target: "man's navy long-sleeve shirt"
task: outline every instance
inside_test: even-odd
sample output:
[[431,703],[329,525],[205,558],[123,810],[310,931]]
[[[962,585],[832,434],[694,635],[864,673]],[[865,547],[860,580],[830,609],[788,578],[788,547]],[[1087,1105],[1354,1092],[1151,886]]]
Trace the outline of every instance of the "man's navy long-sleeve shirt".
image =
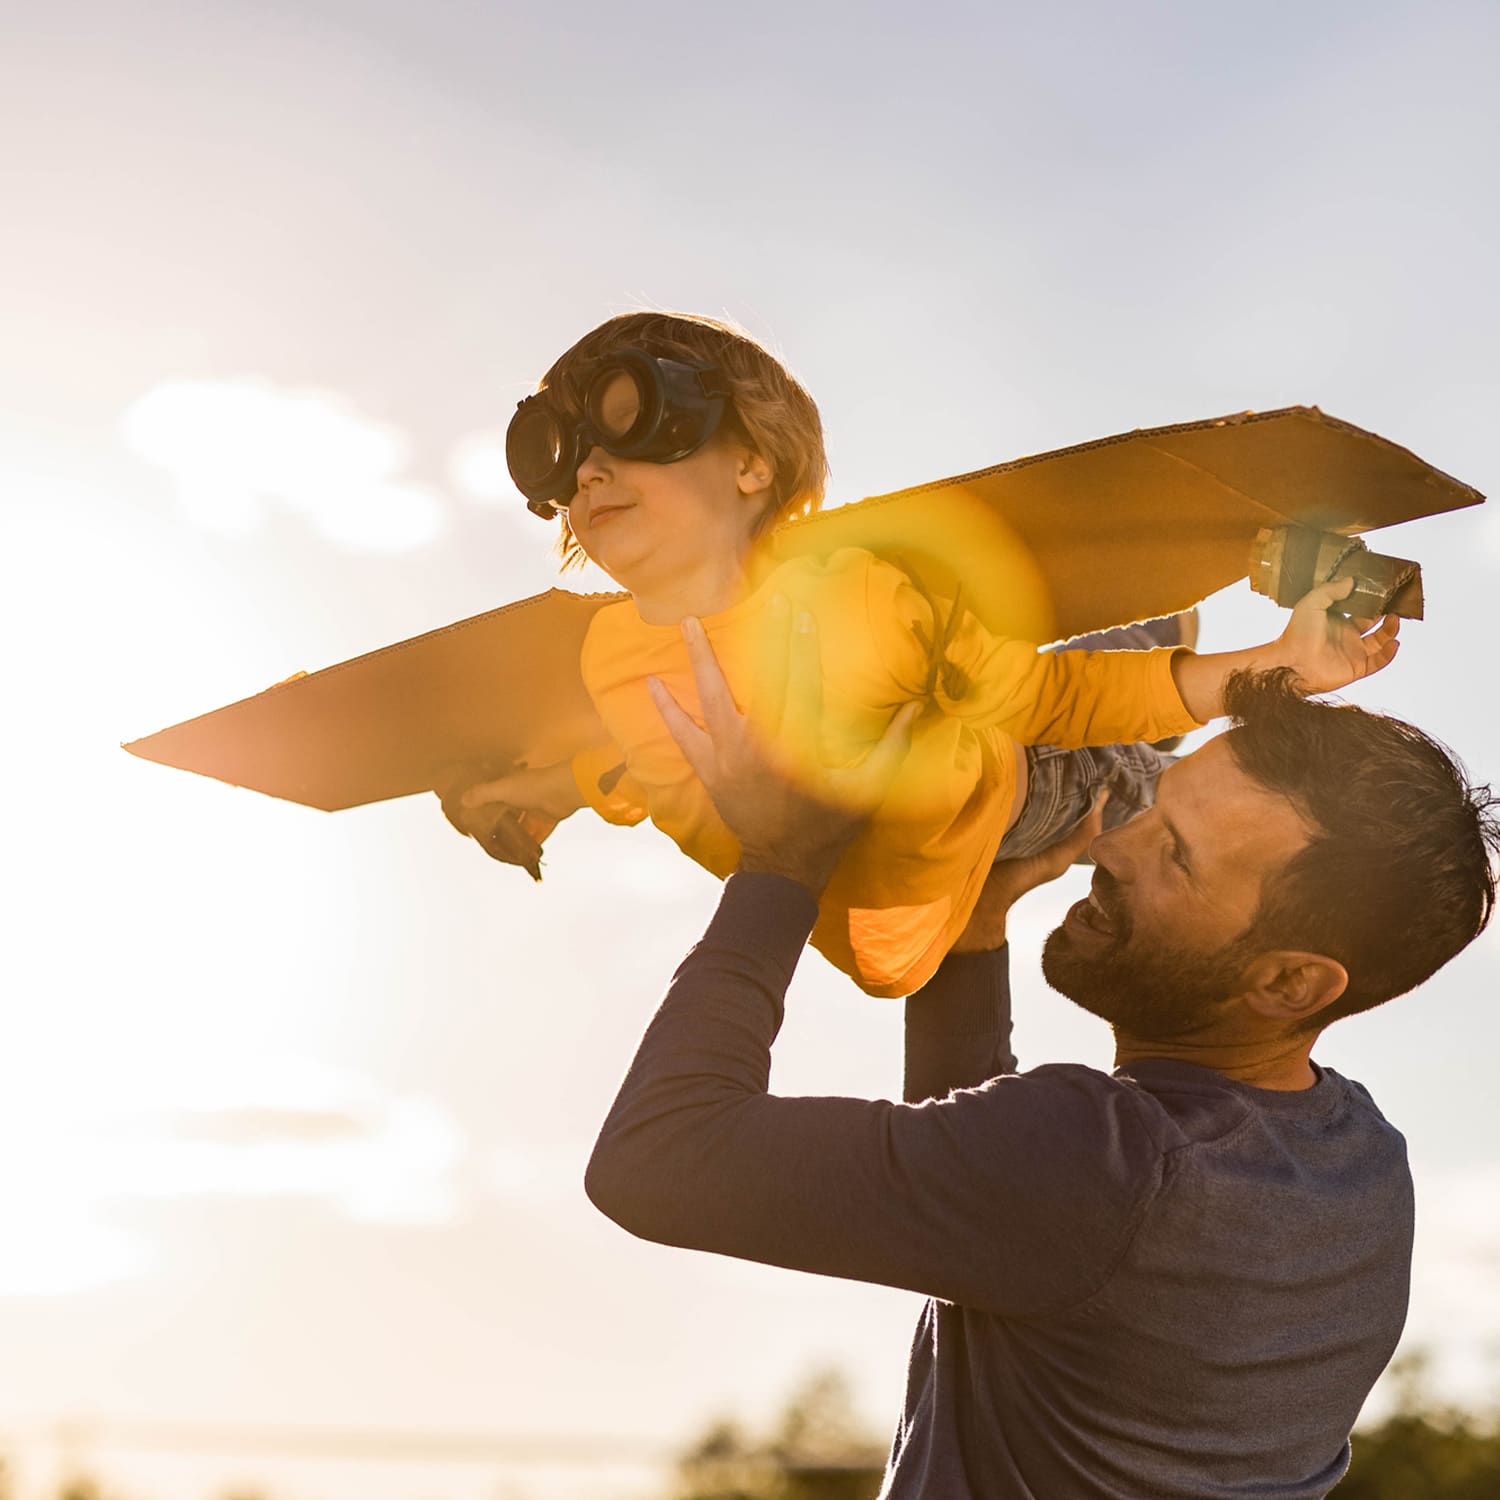
[[662,1242],[925,1293],[884,1496],[978,1500],[1312,1500],[1331,1489],[1348,1465],[1348,1434],[1366,1394],[1393,1351],[1406,1313],[1413,1203],[1404,1144],[1361,1087],[1324,1068],[1306,1091],[1258,1090],[1191,1063],[1145,1060],[1110,1074],[1066,1064],[1013,1073],[1005,954],[954,957],[907,1006],[907,1103],[771,1096],[766,1089],[783,998],[816,912],[808,892],[777,876],[735,875],[705,936],[680,967],[603,1127],[585,1183],[595,1204],[633,1233]]

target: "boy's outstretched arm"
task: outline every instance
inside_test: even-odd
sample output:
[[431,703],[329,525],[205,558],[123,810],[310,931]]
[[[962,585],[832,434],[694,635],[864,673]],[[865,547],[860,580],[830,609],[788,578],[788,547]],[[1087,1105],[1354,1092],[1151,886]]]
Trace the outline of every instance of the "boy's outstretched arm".
[[1294,608],[1285,630],[1277,640],[1240,651],[1199,655],[1180,653],[1172,659],[1173,680],[1187,710],[1202,723],[1223,713],[1222,692],[1229,675],[1242,670],[1261,672],[1282,668],[1293,668],[1303,691],[1310,694],[1337,690],[1382,669],[1394,659],[1398,649],[1399,620],[1392,615],[1379,622],[1351,618],[1335,612],[1334,606],[1352,591],[1354,580],[1348,577],[1315,587]]
[[581,750],[568,761],[540,767],[519,767],[485,780],[457,779],[438,789],[443,812],[457,832],[474,838],[495,858],[525,866],[536,879],[540,879],[540,847],[559,822],[588,804],[607,821],[630,827],[644,819],[647,811],[643,792],[625,770],[622,751],[608,742]]

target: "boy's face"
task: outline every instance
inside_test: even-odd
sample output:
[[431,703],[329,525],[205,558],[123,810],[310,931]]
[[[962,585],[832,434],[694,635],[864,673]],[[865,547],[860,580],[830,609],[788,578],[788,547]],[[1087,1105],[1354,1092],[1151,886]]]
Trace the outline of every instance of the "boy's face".
[[667,595],[720,569],[740,567],[750,546],[755,523],[770,497],[770,472],[765,462],[728,436],[716,436],[696,452],[677,462],[664,464],[617,457],[596,446],[578,468],[577,491],[568,506],[568,521],[585,553],[613,579],[636,596]]

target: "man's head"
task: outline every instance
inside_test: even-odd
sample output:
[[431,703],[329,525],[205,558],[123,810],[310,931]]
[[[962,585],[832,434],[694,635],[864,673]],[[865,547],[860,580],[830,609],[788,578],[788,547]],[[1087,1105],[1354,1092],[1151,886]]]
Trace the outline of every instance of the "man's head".
[[[538,386],[575,415],[581,410],[580,379],[601,359],[628,349],[642,349],[658,357],[711,365],[721,373],[728,393],[728,409],[709,446],[741,445],[764,461],[770,484],[755,502],[749,523],[756,534],[784,519],[813,512],[821,504],[828,471],[820,415],[811,397],[775,357],[738,328],[709,318],[653,311],[620,314],[595,328],[564,353],[545,374]],[[559,549],[565,569],[581,564],[585,555],[565,513],[560,522]]]
[[1162,776],[1156,807],[1094,841],[1095,888],[1047,941],[1043,970],[1054,987],[1138,1040],[1196,1036],[1218,1024],[1227,1004],[1238,1001],[1283,1034],[1308,1033],[1406,992],[1435,972],[1483,930],[1495,905],[1500,823],[1488,787],[1474,787],[1444,748],[1409,724],[1351,706],[1305,700],[1292,688],[1289,673],[1236,676],[1225,694],[1234,727]]

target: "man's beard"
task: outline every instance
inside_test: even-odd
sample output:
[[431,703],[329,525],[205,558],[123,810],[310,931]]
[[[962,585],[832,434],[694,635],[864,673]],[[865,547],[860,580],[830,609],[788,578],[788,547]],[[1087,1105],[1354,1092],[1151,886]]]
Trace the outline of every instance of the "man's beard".
[[1237,992],[1249,954],[1245,933],[1223,949],[1205,954],[1131,944],[1133,925],[1118,881],[1101,867],[1096,867],[1092,891],[1111,929],[1106,940],[1081,952],[1064,926],[1054,930],[1045,942],[1042,958],[1043,975],[1055,990],[1134,1038],[1167,1040],[1188,1037],[1212,1023],[1222,1001]]

